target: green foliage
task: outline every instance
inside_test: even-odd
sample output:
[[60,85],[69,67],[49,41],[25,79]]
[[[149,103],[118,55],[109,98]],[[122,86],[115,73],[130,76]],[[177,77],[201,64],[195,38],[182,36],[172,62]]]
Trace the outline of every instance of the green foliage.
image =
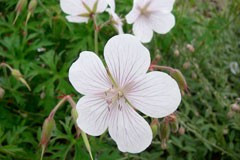
[[[240,159],[240,113],[230,113],[230,107],[240,95],[240,74],[235,75],[230,71],[229,64],[235,60],[240,66],[240,1],[214,0],[192,0],[188,1],[177,0],[173,10],[176,17],[176,25],[172,31],[165,35],[155,35],[153,41],[145,45],[150,49],[152,58],[160,52],[162,58],[159,63],[181,70],[186,79],[191,94],[184,96],[178,111],[179,124],[186,130],[184,134],[171,134],[168,141],[168,148],[162,151],[159,136],[154,139],[151,147],[137,155],[123,153],[119,152],[115,144],[106,133],[100,137],[90,137],[90,141],[93,157],[99,160],[155,160],[166,159],[170,160],[213,159]],[[68,80],[68,69],[81,51],[87,50],[94,51],[94,37],[93,23],[83,24],[76,24],[67,22],[59,6],[59,2],[55,0],[38,0],[38,5],[35,10],[27,25],[25,25],[27,14],[27,7],[23,8],[14,26],[13,22],[16,15],[15,8],[18,0],[0,0],[0,62],[5,62],[14,68],[20,71],[31,87],[31,92],[20,82],[11,76],[11,72],[5,68],[0,68],[0,87],[5,90],[5,95],[0,101],[0,159],[13,160],[25,160],[40,159],[41,149],[39,145],[42,123],[59,100],[59,96],[63,94],[74,94],[76,102],[80,97],[70,84]],[[62,159],[89,160],[89,155],[81,138],[76,138],[76,132],[71,117],[70,105],[64,105],[55,116],[56,128],[46,150],[44,160]],[[113,28],[107,27],[100,31],[99,40],[99,52],[102,57],[103,47],[109,38],[116,34]],[[131,10],[132,0],[121,1],[117,0],[117,12],[123,17]],[[108,17],[107,13],[99,16],[98,22],[102,24]],[[124,31],[131,34],[131,25],[124,25]],[[195,49],[193,53],[187,49],[186,44],[192,44]],[[191,63],[189,67],[182,67],[185,62]],[[174,55],[175,50],[179,51],[179,56]]]

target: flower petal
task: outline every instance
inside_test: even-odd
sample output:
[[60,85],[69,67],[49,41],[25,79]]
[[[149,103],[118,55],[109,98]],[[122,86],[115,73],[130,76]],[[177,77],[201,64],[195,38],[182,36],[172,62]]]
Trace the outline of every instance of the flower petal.
[[137,20],[137,19],[140,15],[140,11],[134,7],[133,8],[126,16],[126,20],[128,24],[131,24]]
[[111,84],[108,77],[106,70],[103,65],[103,64],[99,58],[95,53],[87,51],[83,51],[85,52],[80,53],[80,57],[74,62],[70,68],[69,73],[69,79],[71,83],[76,90],[82,94],[86,95],[90,95],[102,93],[111,88]]
[[87,23],[88,22],[88,18],[87,17],[75,16],[66,16],[66,18],[69,22],[78,23]]
[[172,11],[175,0],[150,0],[151,2],[149,6],[149,9],[152,11],[161,11],[163,13],[170,13]]
[[175,23],[175,19],[174,15],[170,13],[166,14],[164,14],[160,12],[155,12],[151,14],[149,18],[150,18],[151,26],[154,31],[160,34],[166,34],[168,32],[174,27]]
[[105,132],[108,126],[108,117],[109,113],[108,106],[106,102],[103,98],[99,97],[89,96],[84,96],[78,101],[77,106],[77,114],[78,112],[77,124],[79,128],[88,134],[94,136],[98,136]]
[[111,9],[111,10],[115,11],[115,0],[106,0]]
[[153,36],[153,30],[152,30],[150,25],[151,25],[149,21],[146,17],[142,16],[138,18],[133,25],[133,32],[136,36],[137,37],[144,43],[146,43],[150,42]]
[[155,72],[155,71],[149,73],[128,85],[128,91],[126,94],[127,98],[134,107],[150,117],[159,118],[164,117],[174,112],[178,107],[181,101],[181,96],[179,88],[177,82],[167,74],[162,72]]
[[121,110],[117,107],[113,107],[111,111],[111,114],[109,118],[109,133],[111,137],[115,140],[120,151],[124,152],[137,153],[141,152],[147,148],[151,143],[152,139],[152,132],[150,127],[146,120],[142,117],[132,108],[128,105],[126,103],[122,103]]
[[125,85],[133,80],[138,77],[145,74],[147,71],[150,65],[150,54],[147,48],[144,47],[137,38],[131,35],[127,34],[121,34],[117,36],[115,36],[108,41],[104,49],[104,55],[108,68],[114,79],[119,86],[120,87],[124,87]]
[[66,13],[71,15],[75,15],[75,16],[86,12],[86,10],[83,5],[82,6],[81,0],[60,0],[60,6],[62,10]]

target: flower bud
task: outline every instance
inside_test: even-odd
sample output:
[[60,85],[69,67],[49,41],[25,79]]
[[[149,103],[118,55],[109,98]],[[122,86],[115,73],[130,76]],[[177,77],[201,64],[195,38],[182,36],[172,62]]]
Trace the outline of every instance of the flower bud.
[[184,63],[183,66],[184,69],[189,69],[191,65],[192,64],[188,61]]
[[231,107],[232,111],[236,112],[240,112],[240,106],[237,104],[235,103],[231,105]]
[[155,57],[156,62],[159,62],[161,60],[162,56],[159,54],[158,53]]
[[17,20],[20,13],[25,6],[27,1],[28,0],[19,0],[16,6],[15,10],[17,13],[13,23],[14,25],[16,21]]
[[153,138],[155,138],[158,133],[158,131],[159,123],[157,118],[153,119],[153,121],[151,122],[151,126],[150,124],[153,134]]
[[78,114],[75,106],[73,109],[72,107],[71,114],[71,115],[74,121],[74,123],[76,123],[78,116]]
[[180,127],[178,131],[179,134],[181,135],[185,134],[185,128],[184,127]]
[[54,121],[53,117],[49,117],[47,118],[46,118],[43,124],[41,138],[40,144],[43,146],[46,146],[47,145],[49,140],[50,140],[51,136],[51,134],[53,130],[55,127],[55,119]]
[[173,133],[177,133],[177,132],[179,128],[179,124],[177,119],[175,119],[175,120],[170,122],[170,126],[171,130]]
[[181,91],[182,95],[184,95],[184,91],[187,92],[188,92],[188,86],[186,81],[183,75],[180,70],[176,69],[174,69],[174,70],[170,72],[170,74],[177,82]]
[[19,70],[14,69],[13,68],[11,72],[14,77],[19,80],[19,79],[23,77]]
[[180,53],[178,49],[177,48],[174,52],[174,56],[177,57],[181,54]]
[[33,13],[36,7],[38,2],[36,1],[38,0],[31,0],[28,6],[28,12],[29,12]]
[[194,51],[195,53],[195,49],[193,45],[191,44],[187,44],[186,46],[189,51],[193,53]]
[[167,141],[169,137],[170,133],[170,129],[169,124],[167,121],[163,120],[160,124],[160,139],[162,140],[166,140]]
[[0,99],[2,99],[5,93],[5,90],[4,89],[0,87]]
[[31,89],[27,82],[23,77],[23,76],[20,72],[19,70],[13,69],[12,68],[11,72],[14,77],[19,81],[23,83],[28,89],[30,92],[31,90]]
[[19,13],[20,13],[26,4],[27,0],[19,0],[16,6],[15,11]]

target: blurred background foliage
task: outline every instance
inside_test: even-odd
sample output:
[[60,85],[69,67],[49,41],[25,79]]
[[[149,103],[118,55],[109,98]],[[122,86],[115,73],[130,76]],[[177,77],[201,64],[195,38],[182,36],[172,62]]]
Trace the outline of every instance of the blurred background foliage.
[[[89,137],[93,155],[96,160],[159,160],[163,159],[174,160],[199,160],[210,159],[219,160],[240,159],[240,113],[231,108],[232,104],[239,103],[240,91],[240,74],[239,70],[240,60],[240,0],[176,0],[173,12],[176,18],[176,25],[172,31],[165,35],[155,35],[151,43],[144,45],[150,49],[152,58],[159,54],[161,58],[158,64],[165,65],[180,69],[187,80],[190,92],[184,96],[177,113],[180,129],[177,133],[172,133],[167,143],[167,150],[162,149],[160,140],[157,135],[148,149],[137,155],[119,152],[115,143],[107,134],[100,137]],[[92,21],[87,24],[75,24],[67,22],[64,14],[60,9],[58,0],[38,0],[38,4],[27,25],[25,23],[28,12],[26,5],[13,26],[13,22],[16,15],[15,8],[18,0],[0,0],[0,62],[4,62],[20,71],[31,87],[32,91],[28,90],[24,85],[13,77],[8,69],[0,67],[0,85],[1,89],[0,104],[0,160],[34,160],[40,158],[41,150],[39,143],[41,135],[41,128],[44,120],[63,94],[72,94],[75,101],[81,96],[73,89],[68,80],[68,70],[73,61],[77,59],[80,52],[86,50],[94,51],[94,33]],[[81,138],[77,139],[73,123],[71,119],[71,106],[66,103],[55,116],[57,126],[43,158],[47,160],[64,159],[86,160],[90,159],[87,151]],[[99,49],[102,57],[103,48],[108,39],[117,33],[112,27],[102,28],[99,37]],[[123,17],[129,12],[132,6],[132,0],[117,0],[116,12]],[[108,13],[99,15],[98,23],[102,23],[108,19]],[[124,24],[124,31],[131,34],[131,26]]]

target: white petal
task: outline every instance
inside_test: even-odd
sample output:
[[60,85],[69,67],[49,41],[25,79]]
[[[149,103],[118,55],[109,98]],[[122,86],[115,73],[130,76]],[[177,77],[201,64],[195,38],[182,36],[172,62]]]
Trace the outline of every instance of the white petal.
[[111,9],[111,10],[115,11],[115,0],[106,0]]
[[108,126],[108,116],[109,112],[107,103],[106,102],[103,98],[90,96],[84,96],[78,101],[77,106],[77,114],[78,112],[77,124],[79,128],[88,134],[94,136],[98,136],[105,132]]
[[107,4],[106,0],[82,0],[92,11],[96,2],[97,2],[97,11],[95,12],[100,13],[106,10],[107,6]]
[[161,11],[163,13],[170,13],[172,11],[175,0],[147,0],[152,2],[150,3],[149,7],[149,10],[152,11]]
[[147,48],[144,47],[137,38],[129,34],[121,34],[111,38],[107,43],[104,49],[104,55],[108,68],[114,79],[119,86],[120,87],[124,87],[124,85],[130,82],[140,76],[145,74],[147,71],[150,65],[150,54]]
[[126,104],[122,104],[121,109],[117,107],[112,108],[111,113],[109,120],[109,133],[111,137],[115,140],[120,151],[124,152],[137,153],[141,152],[147,148],[151,143],[152,139],[152,132],[150,127],[148,123],[132,108]]
[[144,43],[146,43],[150,42],[153,36],[153,30],[151,29],[151,25],[149,21],[146,17],[142,16],[138,18],[133,25],[133,32],[136,36],[137,37]]
[[128,87],[128,91],[126,95],[127,98],[134,107],[150,117],[159,118],[164,117],[172,113],[177,109],[179,105],[181,100],[181,96],[179,88],[177,82],[167,74],[162,72],[151,72],[140,78],[134,82],[130,83]]
[[169,13],[168,14],[164,14],[160,12],[155,12],[151,14],[149,18],[150,18],[151,26],[154,31],[160,34],[164,34],[168,32],[174,27],[175,23],[175,16],[174,18],[173,14]]
[[106,70],[103,65],[103,64],[99,58],[95,53],[87,51],[83,51],[85,52],[80,53],[80,57],[74,62],[70,68],[69,73],[69,79],[71,83],[76,90],[82,94],[86,95],[90,95],[102,93],[109,89],[111,86]]
[[88,18],[87,17],[75,16],[66,16],[66,17],[69,22],[78,23],[87,23],[88,22]]
[[62,10],[66,13],[71,15],[75,15],[75,16],[86,12],[86,10],[83,6],[81,2],[81,0],[60,0],[60,6]]
[[140,12],[137,8],[133,7],[133,8],[126,16],[126,20],[128,24],[131,24],[135,22],[140,15]]

